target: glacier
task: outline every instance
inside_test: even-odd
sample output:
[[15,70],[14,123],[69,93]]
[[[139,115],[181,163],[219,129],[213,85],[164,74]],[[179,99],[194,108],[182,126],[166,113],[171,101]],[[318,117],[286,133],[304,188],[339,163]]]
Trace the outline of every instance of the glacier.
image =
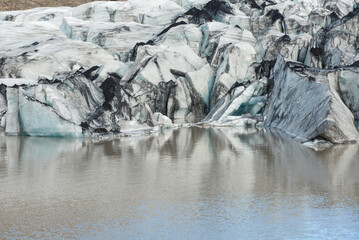
[[75,7],[39,8],[21,11],[0,12],[0,33],[3,37],[0,47],[0,127],[9,135],[80,137],[157,131],[160,128],[171,128],[189,123],[201,126],[274,129],[294,138],[307,146],[357,142],[359,138],[359,52],[358,48],[359,26],[359,1],[309,0],[290,1],[286,0],[130,0],[126,1],[95,1]]

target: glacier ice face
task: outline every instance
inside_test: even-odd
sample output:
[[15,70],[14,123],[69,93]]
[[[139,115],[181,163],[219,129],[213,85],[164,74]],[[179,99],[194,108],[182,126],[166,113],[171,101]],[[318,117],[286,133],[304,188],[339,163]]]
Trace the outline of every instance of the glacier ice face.
[[256,62],[256,52],[252,45],[245,42],[240,42],[242,43],[231,44],[219,55],[221,60],[219,60],[219,65],[216,72],[216,77],[214,83],[213,90],[211,94],[211,106],[212,108],[216,102],[236,83],[241,83],[249,81],[255,76],[254,70],[251,66]]
[[[336,1],[332,0],[295,1],[283,0],[159,0],[153,1],[130,0],[125,1],[100,1],[84,4],[74,8],[40,8],[22,11],[0,13],[0,33],[3,37],[0,49],[0,116],[1,124],[9,134],[80,136],[158,129],[158,125],[171,127],[172,122],[202,122],[214,126],[231,126],[244,127],[263,126],[281,129],[302,141],[320,142],[324,139],[336,143],[356,141],[358,137],[358,106],[357,71],[359,58],[357,49],[359,5],[357,0]],[[28,122],[31,118],[38,119],[32,123]],[[44,123],[46,115],[51,121]]]
[[210,97],[212,92],[214,81],[214,72],[210,65],[208,64],[196,71],[186,73],[186,77],[187,81],[191,84],[198,95],[203,99],[204,103],[208,106],[210,105]]
[[82,131],[81,127],[71,122],[64,119],[57,114],[55,110],[28,96],[23,88],[7,88],[7,100],[8,110],[5,116],[6,120],[5,130],[7,134],[14,135],[46,136],[74,137],[78,137],[82,136]]
[[76,107],[69,103],[68,99],[66,99],[66,95],[58,91],[57,87],[52,85],[46,84],[40,84],[34,88],[34,92],[34,96],[33,94],[34,99],[48,106],[53,108],[61,117],[78,125],[80,125],[84,119]]
[[324,28],[320,29],[315,33],[309,47],[309,50],[305,64],[310,66],[324,68],[332,68],[356,65],[359,59],[356,46],[357,46],[358,25],[359,15],[359,9],[354,7],[353,11],[339,19],[339,17],[329,25]]
[[318,138],[322,138],[333,143],[341,143],[357,141],[359,136],[354,124],[354,117],[352,112],[346,107],[337,91],[337,80],[335,72],[330,72],[306,69],[306,67],[297,63],[286,62],[282,56],[277,61],[274,71],[274,86],[269,98],[268,104],[265,115],[265,124],[270,127],[278,128],[290,135],[295,136],[303,142],[309,141]]
[[[18,109],[17,104],[11,104],[11,100],[10,103],[10,107],[8,104],[8,99],[18,99],[17,93],[17,89],[14,90],[13,87],[16,88],[19,86],[32,86],[37,85],[37,81],[30,79],[4,79],[0,78],[0,124],[2,128],[5,128],[7,121],[5,115],[7,115],[11,116],[10,119],[12,118],[16,119],[13,121],[9,120],[8,123],[8,128],[13,130],[10,131],[13,132],[17,132],[18,128],[15,123],[18,122]],[[14,101],[17,102],[18,100]]]
[[83,74],[78,72],[64,79],[61,83],[53,84],[39,84],[34,87],[27,88],[27,94],[36,100],[54,109],[61,117],[78,125],[90,119],[96,110],[103,105],[105,99],[103,95],[103,91],[86,78]]
[[[12,80],[23,83],[20,86],[12,84],[8,86],[2,84],[6,98],[1,98],[6,101],[4,108],[5,113],[2,120],[6,133],[14,135],[49,136],[62,136],[75,137],[82,136],[84,130],[97,131],[106,127],[106,124],[112,124],[105,121],[102,121],[100,126],[92,123],[97,117],[102,115],[102,113],[106,99],[106,91],[98,87],[81,72],[76,73],[59,79],[55,79],[54,82],[45,81],[46,83],[28,80],[14,79]],[[46,115],[50,115],[49,119],[53,122],[45,123],[47,120]],[[33,122],[29,119],[34,118]]]
[[186,78],[182,77],[178,77],[175,82],[175,86],[171,90],[168,101],[167,106],[167,116],[175,120],[183,121],[184,119],[189,122],[197,121],[204,117],[208,110],[208,108],[203,99],[196,92]]
[[20,90],[19,93],[19,110],[19,125],[20,129],[19,134],[24,134],[32,136],[50,136],[73,137],[78,137],[82,136],[82,128],[78,125],[64,119],[60,116],[53,109],[43,105],[39,102],[35,101],[27,96],[24,92]]
[[339,92],[341,97],[346,105],[351,111],[354,115],[356,127],[359,129],[359,73],[356,69],[353,69],[349,70],[343,70],[338,73]]
[[[198,56],[193,51],[188,45],[184,45],[176,47],[171,47],[160,45],[158,46],[145,46],[139,48],[136,60],[133,65],[121,80],[126,97],[130,97],[126,102],[131,106],[129,111],[134,115],[133,110],[140,106],[139,103],[147,103],[153,112],[160,112],[178,118],[180,115],[185,117],[192,112],[199,112],[205,114],[207,108],[201,107],[205,97],[201,93],[209,95],[205,91],[210,89],[210,84],[205,82],[212,77],[210,66],[205,67],[205,61]],[[178,78],[184,77],[189,78],[186,74],[193,72],[197,77],[195,83],[188,87],[188,85]],[[192,97],[188,104],[177,104],[177,100],[183,97],[184,92]],[[197,71],[206,71],[207,75],[204,77],[194,73]],[[193,111],[193,103],[199,103],[198,107],[199,111]],[[179,92],[174,94],[172,88],[176,88]],[[203,100],[197,100],[200,96]],[[203,80],[203,84],[199,81]],[[205,86],[204,90],[201,86]],[[182,109],[181,112],[177,108]],[[170,98],[172,102],[169,103]],[[180,86],[176,87],[179,83]]]
[[222,97],[212,109],[211,111],[204,120],[206,122],[214,121],[215,122],[226,122],[230,120],[232,116],[240,116],[248,114],[253,115],[260,114],[263,110],[267,98],[266,94],[267,82],[265,79],[260,79],[262,80],[252,82],[247,86],[239,86],[234,88],[227,92],[227,94]]

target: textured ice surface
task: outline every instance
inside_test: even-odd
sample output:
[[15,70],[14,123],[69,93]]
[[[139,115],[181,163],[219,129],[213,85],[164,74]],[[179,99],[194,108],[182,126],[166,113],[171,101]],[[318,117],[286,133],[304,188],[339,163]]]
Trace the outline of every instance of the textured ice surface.
[[5,130],[7,134],[14,135],[46,136],[77,137],[82,136],[82,131],[81,127],[64,119],[56,113],[54,109],[45,105],[38,101],[29,97],[23,89],[15,88],[8,88],[7,100],[8,102],[8,111],[6,114],[6,123]]
[[8,87],[11,87],[15,85],[36,85],[37,83],[37,81],[32,79],[14,78],[0,78],[0,85],[2,84]]
[[265,117],[266,117],[265,124],[268,126],[280,129],[291,135],[296,136],[303,141],[308,141],[319,137],[334,143],[339,143],[357,141],[359,137],[358,133],[354,125],[354,117],[352,112],[346,107],[337,91],[337,75],[334,71],[330,73],[326,72],[312,71],[304,66],[289,63],[285,62],[284,58],[279,58],[274,69],[275,82],[274,83],[274,88],[269,99]]
[[33,79],[44,78],[51,79],[57,75],[63,75],[71,73],[83,68],[90,68],[93,66],[100,66],[102,62],[115,59],[109,53],[100,47],[93,44],[70,40],[55,26],[47,22],[16,23],[0,21],[0,35],[5,36],[0,47],[0,59],[2,59],[0,66],[0,78],[26,78]]
[[354,114],[356,127],[359,129],[359,72],[354,69],[350,70],[344,70],[339,72],[338,75],[339,90],[341,97],[346,105],[352,112]]
[[207,105],[208,107],[210,104],[210,96],[212,92],[214,80],[214,72],[210,65],[208,64],[196,71],[186,73],[186,79],[188,80],[195,90]]
[[207,121],[226,122],[232,116],[239,116],[247,114],[255,115],[261,113],[265,105],[266,99],[267,98],[264,94],[266,93],[266,83],[265,79],[260,81],[256,81],[251,84],[247,87],[241,86],[234,89],[229,93],[222,97],[212,109],[211,111],[205,119]]
[[190,46],[195,53],[198,54],[201,48],[202,43],[203,39],[203,33],[200,27],[194,24],[182,24],[172,28],[167,32],[158,38],[156,41],[157,42],[167,46],[173,46],[186,45]]
[[146,25],[132,22],[124,23],[116,23],[90,22],[72,18],[65,18],[61,26],[61,30],[70,38],[76,40],[80,40],[86,42],[90,42],[102,47],[108,51],[119,60],[124,61],[128,61],[131,57],[132,51],[138,42],[147,42],[153,39],[164,29],[160,26]]
[[60,7],[56,8],[39,8],[31,9],[23,11],[1,12],[0,13],[0,21],[6,21],[23,22],[44,21],[55,24],[56,26],[60,26],[64,17],[70,17],[72,14],[72,8],[68,7]]
[[77,137],[82,136],[82,130],[80,126],[73,123],[64,119],[60,116],[57,113],[54,109],[50,108],[35,100],[28,98],[21,89],[19,92],[19,120],[20,134],[24,134],[32,136],[50,136],[73,137]]
[[183,8],[174,2],[167,0],[146,1],[140,0],[129,0],[131,1],[119,2],[92,2],[76,7],[73,11],[73,17],[89,21],[102,22],[136,22],[144,24],[159,25],[164,25],[171,24],[173,19],[185,12]]
[[173,74],[173,70],[185,73],[201,69],[206,63],[187,45],[174,47],[170,47],[163,45],[159,46],[147,46],[141,47],[138,51],[136,60],[132,67],[123,78],[123,81],[128,81],[136,75],[135,78],[154,84],[159,84],[159,82],[167,82],[175,79],[175,75]]
[[[2,37],[0,48],[0,116],[1,124],[9,134],[54,135],[86,135],[148,130],[159,125],[170,125],[169,120],[194,122],[203,120],[213,126],[230,126],[245,127],[262,126],[265,119],[266,126],[278,128],[303,141],[314,141],[321,139],[337,143],[357,140],[359,93],[358,86],[358,1],[350,0],[341,1],[327,0],[300,1],[278,0],[267,1],[261,0],[242,1],[238,0],[130,0],[126,1],[100,1],[84,4],[74,8],[40,8],[22,11],[0,13],[0,33]],[[33,111],[43,110],[38,121],[22,124],[19,119],[21,110],[26,121],[37,115],[19,107],[20,100]],[[46,114],[51,115],[52,125],[41,124]]]

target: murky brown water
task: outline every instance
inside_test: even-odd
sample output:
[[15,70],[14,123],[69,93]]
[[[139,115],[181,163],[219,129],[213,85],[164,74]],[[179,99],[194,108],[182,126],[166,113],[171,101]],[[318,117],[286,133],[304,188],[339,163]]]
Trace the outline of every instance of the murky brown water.
[[317,153],[289,139],[282,138],[275,134],[260,132],[242,132],[230,129],[213,129],[185,128],[176,130],[167,130],[156,136],[134,138],[96,143],[78,139],[11,137],[0,137],[0,238],[17,239],[41,238],[50,239],[239,239],[359,239],[359,145],[336,146],[327,151]]

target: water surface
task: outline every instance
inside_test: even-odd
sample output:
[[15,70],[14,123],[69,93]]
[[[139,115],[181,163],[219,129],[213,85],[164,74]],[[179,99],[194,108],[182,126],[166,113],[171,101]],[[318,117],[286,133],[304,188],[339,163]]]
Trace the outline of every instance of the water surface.
[[78,139],[14,137],[0,137],[0,239],[62,239],[66,238],[73,239],[359,239],[359,145],[336,146],[320,153],[310,150],[291,140],[269,132],[244,131],[229,129],[184,128],[176,130],[166,130],[157,135],[100,142]]

